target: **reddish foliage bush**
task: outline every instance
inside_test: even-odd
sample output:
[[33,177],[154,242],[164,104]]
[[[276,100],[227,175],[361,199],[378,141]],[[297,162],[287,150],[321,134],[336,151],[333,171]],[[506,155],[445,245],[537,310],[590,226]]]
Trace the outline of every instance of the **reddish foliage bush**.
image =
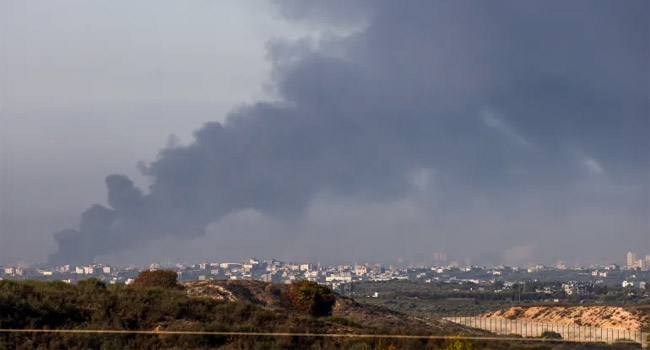
[[144,270],[137,276],[132,285],[135,288],[154,288],[181,289],[182,287],[178,284],[177,279],[177,273],[173,271],[169,270]]
[[332,308],[336,300],[330,289],[326,286],[311,281],[301,280],[292,283],[290,288],[287,294],[292,303],[296,308],[309,314],[315,317],[326,316],[331,315]]

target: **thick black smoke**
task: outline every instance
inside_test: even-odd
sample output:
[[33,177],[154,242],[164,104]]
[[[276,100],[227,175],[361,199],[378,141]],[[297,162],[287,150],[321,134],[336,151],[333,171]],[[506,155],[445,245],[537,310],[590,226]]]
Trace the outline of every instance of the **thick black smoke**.
[[[498,1],[444,1],[400,2],[356,2],[352,9],[347,2],[281,2],[283,13],[294,20],[357,21],[367,25],[350,35],[314,42],[290,43],[279,41],[269,46],[269,55],[276,67],[276,86],[283,100],[276,103],[262,102],[233,111],[225,123],[208,123],[197,131],[192,144],[162,149],[159,158],[142,169],[153,181],[146,195],[124,176],[112,175],[106,178],[110,208],[95,205],[83,213],[79,230],[66,230],[55,234],[60,249],[50,259],[52,263],[79,263],[168,235],[190,238],[204,234],[206,225],[241,209],[253,209],[287,220],[299,218],[318,193],[382,200],[398,198],[414,188],[408,176],[421,169],[434,169],[445,194],[457,204],[470,193],[488,196],[545,189],[556,191],[570,188],[589,172],[606,174],[611,182],[639,185],[648,192],[648,1]],[[640,210],[647,210],[647,195],[639,193]]]

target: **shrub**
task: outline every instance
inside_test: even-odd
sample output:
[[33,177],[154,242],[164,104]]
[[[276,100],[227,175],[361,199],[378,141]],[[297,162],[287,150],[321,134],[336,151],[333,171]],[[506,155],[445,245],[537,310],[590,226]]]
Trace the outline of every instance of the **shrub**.
[[544,331],[541,336],[541,338],[550,339],[563,339],[561,334],[557,332],[551,331]]
[[442,348],[448,350],[470,350],[474,349],[474,345],[471,340],[467,339],[467,335],[463,333],[460,333],[446,339],[444,343]]
[[177,289],[181,289],[182,287],[177,281],[177,273],[173,271],[169,270],[144,270],[137,276],[132,285],[135,288],[156,288]]
[[358,323],[351,319],[340,316],[328,316],[324,318],[321,320],[338,324],[349,327],[360,327],[362,326]]
[[292,283],[290,288],[287,294],[294,307],[315,317],[326,316],[331,315],[332,308],[336,300],[330,289],[326,286],[311,281],[301,280]]

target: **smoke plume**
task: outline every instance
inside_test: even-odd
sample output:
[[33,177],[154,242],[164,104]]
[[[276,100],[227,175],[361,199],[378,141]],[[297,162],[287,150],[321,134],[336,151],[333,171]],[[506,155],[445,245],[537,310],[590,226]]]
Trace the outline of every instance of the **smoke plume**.
[[274,85],[281,99],[256,103],[232,111],[225,122],[208,123],[196,131],[192,143],[163,148],[157,159],[141,167],[152,183],[147,191],[136,188],[126,176],[112,174],[106,178],[109,208],[95,204],[82,214],[79,229],[55,233],[59,248],[50,258],[51,263],[80,263],[167,236],[190,238],[202,236],[207,225],[237,211],[252,209],[283,220],[299,220],[319,193],[374,201],[392,201],[419,189],[412,174],[435,173],[437,194],[456,206],[471,196],[514,198],[530,190],[562,193],[557,202],[566,203],[572,190],[588,179],[614,185],[624,184],[633,188],[626,200],[637,204],[638,211],[647,210],[648,162],[648,1],[628,1],[624,4],[603,1],[496,1],[357,2],[302,2],[279,2],[286,19],[355,22],[361,28],[349,34],[290,42],[281,39],[269,44],[267,53],[274,66]]

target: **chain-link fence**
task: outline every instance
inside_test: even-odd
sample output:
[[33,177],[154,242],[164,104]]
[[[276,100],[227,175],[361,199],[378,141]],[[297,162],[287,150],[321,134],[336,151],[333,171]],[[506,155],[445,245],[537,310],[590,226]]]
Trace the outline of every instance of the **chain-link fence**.
[[[644,347],[648,345],[648,337],[650,333],[642,332],[628,329],[582,326],[570,324],[544,323],[525,320],[516,320],[503,318],[469,317],[447,317],[446,320],[469,327],[485,330],[500,335],[516,335],[524,337],[540,337],[546,332],[553,332],[559,334],[563,339],[570,340],[590,342],[604,342],[611,343],[617,341],[631,341],[639,343]],[[554,334],[547,333],[546,337],[552,337]]]

